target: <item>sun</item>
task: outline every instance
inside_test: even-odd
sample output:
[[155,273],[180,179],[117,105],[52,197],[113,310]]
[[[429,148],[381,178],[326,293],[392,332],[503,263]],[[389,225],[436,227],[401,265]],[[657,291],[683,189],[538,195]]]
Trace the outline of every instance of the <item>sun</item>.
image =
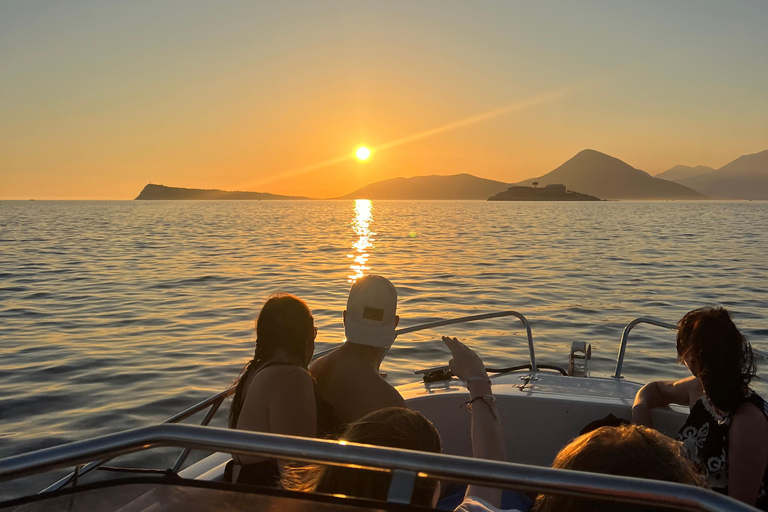
[[364,146],[361,146],[356,149],[355,154],[358,160],[363,161],[367,160],[370,156],[372,151],[368,148]]

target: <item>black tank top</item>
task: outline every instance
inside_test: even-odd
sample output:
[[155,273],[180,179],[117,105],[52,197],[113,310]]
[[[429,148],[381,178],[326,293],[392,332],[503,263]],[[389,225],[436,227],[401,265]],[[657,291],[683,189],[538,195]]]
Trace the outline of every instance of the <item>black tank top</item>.
[[[729,440],[728,435],[733,413],[723,413],[716,408],[704,394],[690,409],[690,413],[685,423],[679,432],[677,437],[682,443],[691,461],[698,465],[708,484],[713,490],[728,495],[728,448]],[[768,403],[751,390],[742,403],[747,402],[757,407],[768,420]],[[768,496],[766,492],[768,481],[768,472],[764,474],[756,505],[760,510],[768,510]]]

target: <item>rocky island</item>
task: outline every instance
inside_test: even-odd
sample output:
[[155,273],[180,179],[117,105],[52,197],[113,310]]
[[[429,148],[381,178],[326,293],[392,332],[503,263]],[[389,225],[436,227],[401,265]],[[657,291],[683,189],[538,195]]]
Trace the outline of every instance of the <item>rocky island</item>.
[[226,191],[215,189],[194,189],[175,187],[170,187],[162,185],[148,184],[134,200],[290,200],[309,199],[305,197],[277,195],[268,193],[239,191]]
[[505,191],[488,198],[488,201],[602,201],[598,197],[567,190],[566,186],[561,184],[551,184],[542,188],[523,186],[511,186]]

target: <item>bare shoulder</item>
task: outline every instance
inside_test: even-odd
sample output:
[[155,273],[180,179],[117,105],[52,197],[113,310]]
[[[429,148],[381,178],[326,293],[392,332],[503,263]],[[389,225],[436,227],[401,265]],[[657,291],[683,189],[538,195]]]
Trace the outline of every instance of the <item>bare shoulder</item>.
[[259,372],[254,380],[258,379],[258,384],[273,390],[280,388],[286,388],[294,390],[314,387],[314,379],[307,370],[299,366],[285,365],[276,365],[265,368]]
[[704,395],[704,390],[700,380],[696,376],[691,376],[675,382],[674,386],[682,388],[688,394],[691,405]]
[[338,349],[331,352],[316,359],[309,364],[309,371],[313,376],[318,377],[323,375],[326,373],[335,365],[338,358]]
[[738,434],[742,433],[750,435],[756,435],[761,437],[768,443],[768,419],[763,411],[759,409],[756,405],[746,402],[737,409],[731,421],[730,434]]
[[732,458],[737,454],[741,454],[741,458],[755,459],[759,465],[764,466],[768,461],[768,421],[763,411],[751,403],[744,403],[734,413],[728,433],[729,450]]
[[363,382],[365,382],[373,399],[382,407],[391,406],[405,406],[404,400],[396,388],[375,372],[369,372]]
[[658,389],[660,390],[667,403],[676,403],[691,406],[704,395],[703,387],[699,379],[694,376],[690,376],[676,381],[661,381],[657,382]]

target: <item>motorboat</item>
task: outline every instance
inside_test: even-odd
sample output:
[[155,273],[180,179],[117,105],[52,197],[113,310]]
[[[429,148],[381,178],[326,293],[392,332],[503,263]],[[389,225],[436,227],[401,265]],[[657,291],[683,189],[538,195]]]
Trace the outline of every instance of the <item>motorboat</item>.
[[[745,511],[756,509],[712,491],[671,483],[553,469],[549,467],[556,454],[590,422],[610,415],[629,420],[634,397],[643,384],[622,378],[622,367],[630,334],[635,325],[644,324],[675,330],[677,325],[650,318],[638,318],[626,325],[621,336],[613,375],[593,376],[589,366],[591,347],[585,342],[573,343],[566,366],[545,365],[537,361],[529,320],[516,311],[502,311],[433,322],[399,329],[396,336],[451,325],[507,317],[521,322],[527,337],[529,361],[521,365],[489,369],[504,431],[509,462],[471,459],[470,413],[461,407],[467,400],[466,384],[452,375],[447,366],[414,370],[418,380],[398,387],[408,406],[423,413],[439,429],[445,453],[437,454],[269,434],[229,430],[208,426],[224,402],[235,390],[231,387],[169,418],[165,423],[49,448],[0,460],[0,482],[71,467],[73,472],[37,494],[0,503],[0,510],[23,512],[42,510],[131,512],[209,510],[343,510],[421,510],[410,503],[415,478],[426,476],[456,482],[511,489],[533,494],[541,492],[593,498],[617,502],[654,505],[674,510]],[[393,473],[387,502],[234,485],[222,481],[224,467],[234,453],[299,462],[355,466]],[[170,468],[120,468],[110,462],[122,455],[164,447],[175,447],[182,450]],[[674,436],[687,417],[687,408],[667,407],[653,410],[655,424],[661,432]],[[191,450],[203,450],[211,454],[187,465]],[[202,423],[196,426],[180,423],[202,413]],[[116,478],[89,478],[95,473],[108,473]]]

